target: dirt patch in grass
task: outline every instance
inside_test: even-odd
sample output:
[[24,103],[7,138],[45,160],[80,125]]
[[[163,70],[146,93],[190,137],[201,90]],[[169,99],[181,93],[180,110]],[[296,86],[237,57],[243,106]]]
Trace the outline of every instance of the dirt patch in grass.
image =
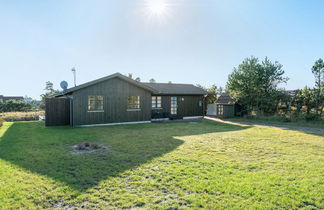
[[101,152],[107,150],[111,149],[110,148],[102,144],[94,142],[82,142],[82,143],[72,146],[72,149],[71,154],[79,155],[82,154],[92,153],[97,152]]

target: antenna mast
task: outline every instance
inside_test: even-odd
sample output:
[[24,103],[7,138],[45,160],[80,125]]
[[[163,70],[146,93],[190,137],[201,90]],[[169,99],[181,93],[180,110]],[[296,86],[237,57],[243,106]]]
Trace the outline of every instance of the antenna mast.
[[72,70],[71,70],[74,76],[74,86],[76,86],[76,70],[73,66]]

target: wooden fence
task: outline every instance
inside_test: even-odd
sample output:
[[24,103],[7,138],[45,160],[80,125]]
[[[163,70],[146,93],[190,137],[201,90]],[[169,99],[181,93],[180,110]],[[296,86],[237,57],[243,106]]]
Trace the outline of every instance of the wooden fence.
[[67,98],[48,98],[46,99],[45,108],[45,125],[48,126],[55,126],[70,125],[70,100]]

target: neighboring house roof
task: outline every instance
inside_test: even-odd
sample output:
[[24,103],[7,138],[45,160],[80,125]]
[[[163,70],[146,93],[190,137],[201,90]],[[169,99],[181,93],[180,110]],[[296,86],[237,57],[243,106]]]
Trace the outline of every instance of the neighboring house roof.
[[229,95],[231,94],[226,93],[222,93],[216,101],[215,103],[218,104],[234,104],[235,102],[235,100]]
[[0,99],[1,101],[16,100],[22,100],[20,101],[24,100],[24,97],[22,96],[6,96],[0,95]]
[[142,83],[158,91],[158,94],[171,95],[204,95],[208,93],[203,89],[198,87],[191,84],[183,84],[165,83]]
[[297,95],[295,94],[299,91],[297,90],[286,90],[286,93],[291,96]]
[[115,73],[115,74],[110,75],[102,78],[85,83],[72,88],[70,88],[63,92],[53,95],[53,97],[55,97],[65,95],[89,86],[94,85],[98,83],[103,82],[110,79],[117,78],[121,79],[134,85],[142,88],[154,93],[157,91],[153,89],[145,85],[144,85],[140,82],[134,80],[119,73]]
[[185,95],[203,95],[208,93],[204,90],[191,84],[184,84],[162,83],[145,83],[139,82],[130,78],[119,73],[116,73],[111,75],[95,80],[70,88],[63,92],[54,95],[51,97],[56,97],[68,94],[86,87],[97,84],[98,83],[103,82],[110,79],[117,78],[121,79],[134,85],[147,90],[153,93],[154,94],[169,94],[180,95],[178,94]]

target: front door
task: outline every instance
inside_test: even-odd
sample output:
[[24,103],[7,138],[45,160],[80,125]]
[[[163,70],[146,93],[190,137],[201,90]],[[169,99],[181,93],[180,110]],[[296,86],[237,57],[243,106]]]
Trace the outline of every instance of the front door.
[[177,101],[177,97],[171,97],[171,116],[173,116],[177,115],[177,110],[178,106]]

